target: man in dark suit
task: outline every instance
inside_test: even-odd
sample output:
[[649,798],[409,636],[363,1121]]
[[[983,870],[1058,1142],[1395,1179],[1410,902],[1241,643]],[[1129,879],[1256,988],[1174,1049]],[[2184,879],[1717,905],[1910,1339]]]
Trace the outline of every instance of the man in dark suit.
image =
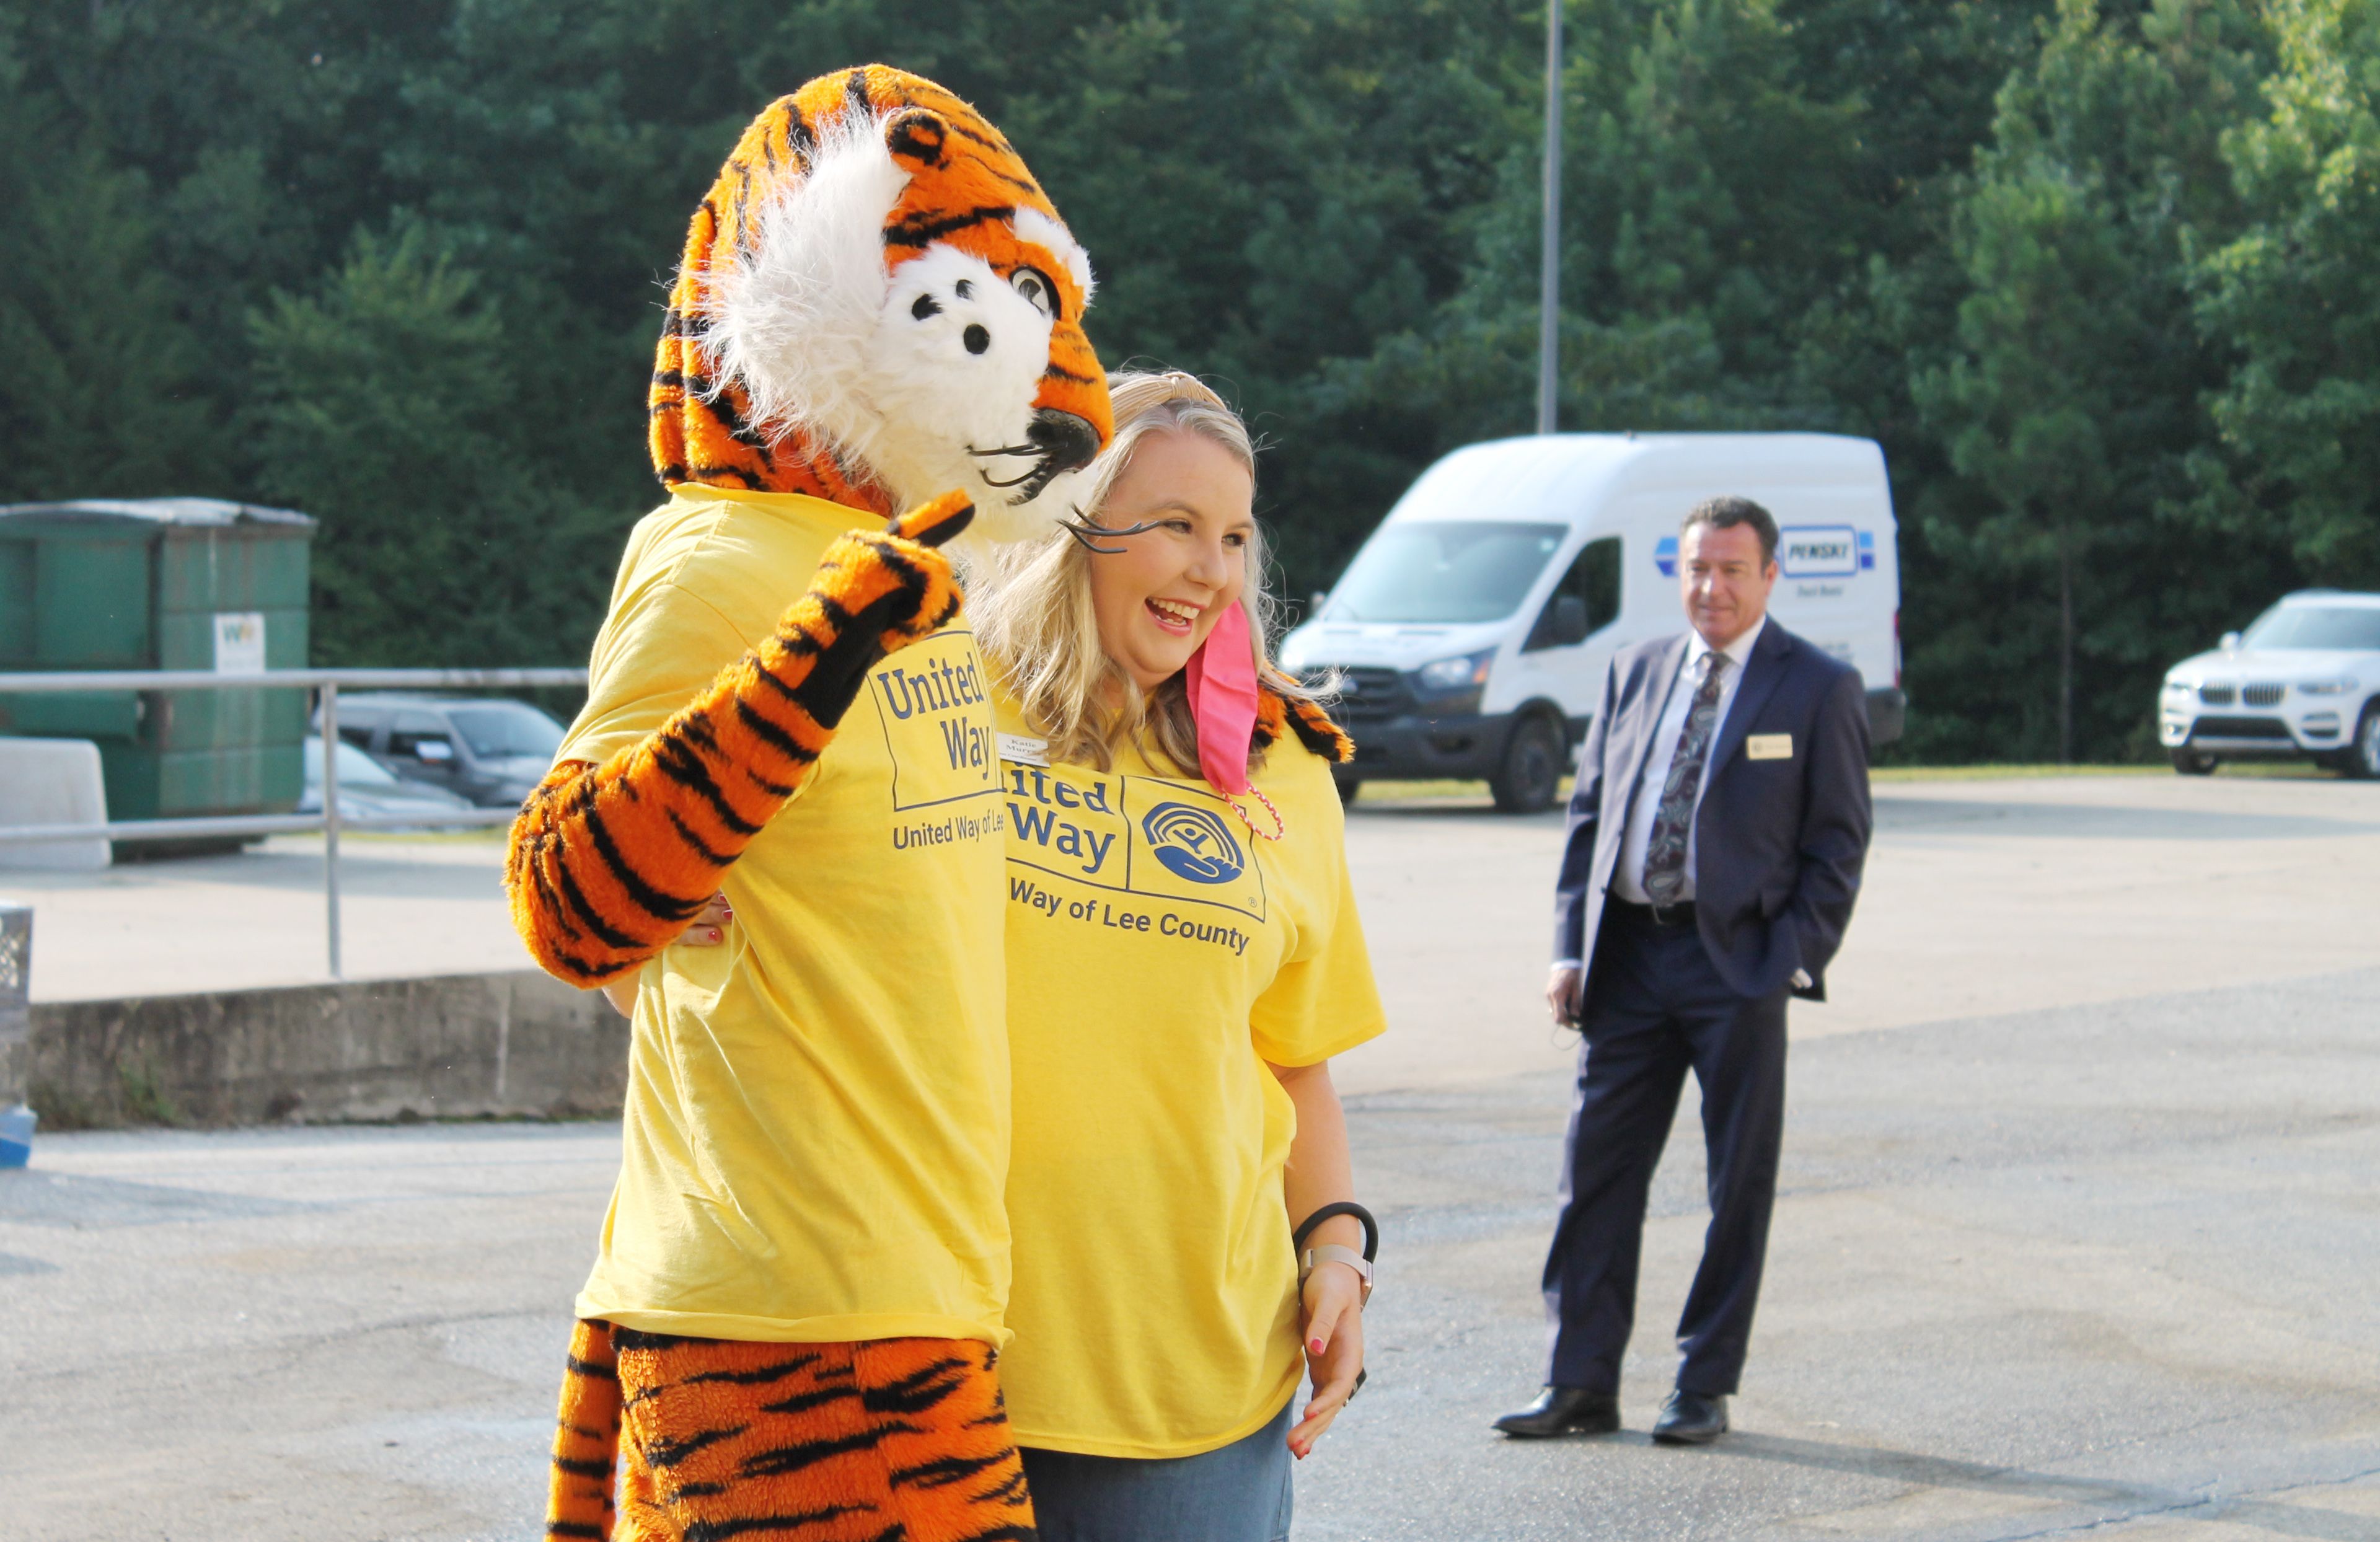
[[1776,576],[1777,525],[1760,504],[1731,496],[1699,504],[1683,522],[1678,560],[1689,633],[1620,651],[1582,749],[1556,897],[1556,960],[1547,994],[1557,1022],[1577,1026],[1584,1039],[1560,1212],[1542,1280],[1553,1335],[1549,1383],[1534,1404],[1495,1421],[1508,1435],[1532,1437],[1617,1430],[1620,1369],[1632,1326],[1646,1194],[1689,1067],[1701,1087],[1712,1216],[1702,1259],[1680,1322],[1681,1369],[1652,1433],[1662,1443],[1705,1443],[1728,1428],[1726,1399],[1738,1389],[1762,1272],[1781,1141],[1788,994],[1823,1001],[1825,967],[1839,948],[1857,892],[1871,826],[1864,688],[1856,672],[1766,617]]

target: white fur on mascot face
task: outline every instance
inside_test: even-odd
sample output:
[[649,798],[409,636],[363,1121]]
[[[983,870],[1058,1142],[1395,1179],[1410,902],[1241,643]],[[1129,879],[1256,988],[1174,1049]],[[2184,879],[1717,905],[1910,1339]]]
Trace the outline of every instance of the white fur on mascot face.
[[1087,358],[1078,314],[1094,286],[1086,252],[1055,217],[1021,203],[999,220],[970,219],[964,245],[937,238],[888,268],[888,226],[914,175],[888,148],[888,119],[844,114],[820,134],[807,177],[787,178],[748,223],[755,236],[711,265],[702,341],[718,380],[744,385],[754,427],[775,437],[799,430],[827,443],[847,467],[876,481],[904,509],[959,489],[978,506],[969,538],[1001,541],[1026,539],[1077,513],[1071,497],[1102,435],[1085,416],[1050,406],[1053,378],[1078,378],[1053,367],[1053,336],[1063,326]]

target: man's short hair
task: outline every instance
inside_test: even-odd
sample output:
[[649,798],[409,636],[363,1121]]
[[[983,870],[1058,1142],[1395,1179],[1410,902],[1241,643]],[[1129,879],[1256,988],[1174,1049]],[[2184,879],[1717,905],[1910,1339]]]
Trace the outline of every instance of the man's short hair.
[[1719,530],[1747,524],[1755,529],[1762,545],[1764,567],[1775,562],[1779,537],[1777,523],[1767,509],[1752,500],[1736,495],[1722,495],[1700,502],[1688,512],[1681,525],[1681,538],[1698,524]]

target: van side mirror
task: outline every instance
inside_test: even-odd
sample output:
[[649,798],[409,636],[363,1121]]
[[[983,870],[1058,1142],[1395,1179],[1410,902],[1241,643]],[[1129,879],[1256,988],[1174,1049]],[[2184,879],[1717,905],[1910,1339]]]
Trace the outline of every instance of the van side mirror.
[[1552,646],[1572,646],[1585,641],[1589,634],[1589,616],[1585,598],[1563,593],[1556,598],[1552,624]]
[[2241,635],[2236,631],[2229,631],[2223,634],[2218,644],[2220,650],[2227,653],[2239,651],[2241,640]]

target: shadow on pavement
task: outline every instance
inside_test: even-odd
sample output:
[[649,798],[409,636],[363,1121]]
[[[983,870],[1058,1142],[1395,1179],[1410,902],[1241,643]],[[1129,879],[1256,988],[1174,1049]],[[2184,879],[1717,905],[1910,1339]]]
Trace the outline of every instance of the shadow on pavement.
[[[2374,1518],[2309,1506],[2276,1502],[2249,1495],[2225,1496],[1980,1463],[1877,1446],[1858,1446],[1739,1432],[1710,1449],[1710,1453],[1884,1479],[1926,1488],[1961,1488],[2095,1509],[2100,1514],[2087,1526],[2167,1514],[2199,1522],[2221,1521],[2291,1536],[2367,1542],[2375,1535]],[[2313,1480],[2324,1487],[2374,1476],[2371,1470]],[[2078,1529],[2076,1522],[2049,1522],[2038,1535],[2057,1535]]]
[[2380,822],[2351,818],[2073,804],[1970,801],[1900,795],[1880,791],[1874,799],[1878,831],[1900,832],[1949,830],[2034,838],[2096,837],[2116,839],[2258,841],[2380,832]]
[[[35,1169],[0,1174],[0,1221],[82,1231],[175,1222],[280,1215],[321,1207],[262,1196],[220,1193]],[[13,1272],[0,1257],[0,1273]]]

